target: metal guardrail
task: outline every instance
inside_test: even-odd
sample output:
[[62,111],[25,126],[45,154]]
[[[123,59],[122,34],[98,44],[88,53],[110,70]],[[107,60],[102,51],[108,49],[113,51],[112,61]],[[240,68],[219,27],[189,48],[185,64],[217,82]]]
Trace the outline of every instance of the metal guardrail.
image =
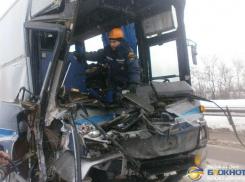
[[[204,115],[215,116],[225,116],[222,110],[216,107],[205,107],[206,111],[204,114]],[[229,107],[230,113],[231,111],[232,116],[237,117],[245,117],[245,107]],[[227,112],[226,107],[223,107],[222,108],[225,112],[226,110]]]

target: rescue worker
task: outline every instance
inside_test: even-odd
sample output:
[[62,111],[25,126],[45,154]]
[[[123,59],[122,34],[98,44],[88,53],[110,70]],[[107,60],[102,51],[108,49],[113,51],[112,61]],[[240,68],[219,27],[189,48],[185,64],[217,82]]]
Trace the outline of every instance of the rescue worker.
[[112,86],[114,90],[123,89],[128,88],[132,94],[136,92],[136,88],[140,81],[140,76],[138,59],[132,49],[127,42],[123,39],[124,35],[122,30],[119,28],[115,28],[110,31],[109,38],[111,44],[102,49],[101,49],[96,52],[85,53],[86,60],[97,61],[103,63],[105,67],[109,67],[108,77],[108,81],[110,86]]

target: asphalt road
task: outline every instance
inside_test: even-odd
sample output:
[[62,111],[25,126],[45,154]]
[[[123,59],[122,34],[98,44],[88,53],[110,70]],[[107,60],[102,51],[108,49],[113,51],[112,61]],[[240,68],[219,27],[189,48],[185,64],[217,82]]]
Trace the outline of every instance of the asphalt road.
[[[243,176],[238,176],[240,177],[244,177],[244,179],[243,180],[239,179],[229,179],[224,180],[216,178],[217,179],[212,179],[213,176],[209,176],[207,175],[207,171],[208,169],[223,168],[227,167],[228,168],[236,169],[245,170],[245,149],[239,142],[236,138],[235,134],[231,133],[210,133],[208,145],[208,157],[206,163],[206,167],[204,170],[204,174],[200,180],[198,181],[201,182],[217,182],[217,181],[221,182],[225,181],[230,182],[241,182],[245,181],[245,175]],[[184,177],[179,181],[182,182],[190,182],[191,180],[187,178],[189,177]],[[241,140],[245,143],[245,134],[243,135],[240,134],[239,136]],[[168,182],[176,182],[173,177],[172,181],[170,176],[169,179],[165,181]],[[230,176],[233,177],[235,176]]]
[[[245,149],[239,142],[233,133],[210,133],[210,138],[208,146],[208,159],[210,160],[215,159],[213,160],[218,160],[223,162],[227,162],[234,163],[240,165],[244,165],[245,167]],[[245,135],[243,135],[239,134],[240,139],[242,140],[245,145]]]
[[[208,155],[206,167],[204,174],[201,180],[198,181],[203,182],[207,182],[222,181],[224,180],[208,178],[211,177],[207,175],[207,170],[209,169],[213,169],[219,167],[223,168],[224,167],[242,169],[240,170],[245,170],[245,149],[239,142],[236,137],[234,133],[210,133],[208,145]],[[245,180],[236,179],[233,179],[232,178],[229,180],[225,181],[240,182]],[[241,140],[245,143],[245,135],[239,135],[239,136]],[[183,177],[182,181],[190,181],[187,177]]]

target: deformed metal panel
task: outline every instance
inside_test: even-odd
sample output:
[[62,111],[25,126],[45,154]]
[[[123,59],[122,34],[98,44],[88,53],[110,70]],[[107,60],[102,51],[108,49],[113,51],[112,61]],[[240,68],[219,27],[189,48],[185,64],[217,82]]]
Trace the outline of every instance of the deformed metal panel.
[[3,102],[1,103],[0,116],[0,146],[1,144],[4,148],[2,149],[5,150],[12,158],[12,154],[13,146],[15,142],[18,138],[19,137],[18,133],[17,118],[17,114],[23,110],[20,104]]
[[131,156],[137,159],[150,159],[162,156],[166,156],[169,155],[182,153],[188,151],[194,150],[196,148],[197,144],[197,139],[199,135],[199,126],[198,124],[194,126],[185,124],[182,125],[186,127],[188,127],[182,131],[175,132],[170,134],[169,138],[167,135],[155,135],[143,140],[140,138],[134,138],[124,141],[123,140],[121,144]]
[[[73,182],[75,179],[75,172],[74,165],[75,161],[74,160],[74,155],[72,152],[68,151],[66,151],[53,165],[56,172],[64,179],[69,182]],[[124,156],[120,153],[108,153],[110,154],[101,155],[100,157],[94,158],[88,159],[90,158],[81,158],[81,167],[82,179],[86,176],[91,167],[92,167],[95,165],[99,164],[112,160],[119,158],[121,158]]]
[[157,101],[156,96],[151,86],[140,86],[136,88],[136,96],[140,99],[148,103],[149,104],[153,103]]
[[167,111],[176,115],[179,116],[186,113],[191,111],[196,108],[198,108],[199,112],[200,112],[199,107],[200,105],[200,101],[194,100],[190,101],[189,99],[185,99],[178,101],[171,104],[165,107],[166,111]]
[[188,83],[184,81],[174,82],[166,83],[168,82],[157,82],[153,81],[152,84],[153,88],[156,93],[158,97],[173,97],[187,95],[192,95],[194,94],[194,90],[193,89]]
[[136,104],[142,108],[143,108],[149,112],[151,113],[154,112],[154,107],[151,105],[140,99],[134,95],[130,93],[127,93],[123,95],[123,96],[132,102]]
[[23,110],[20,104],[4,102],[1,103],[0,116],[0,128],[6,129],[10,129],[12,130],[17,131],[17,114]]

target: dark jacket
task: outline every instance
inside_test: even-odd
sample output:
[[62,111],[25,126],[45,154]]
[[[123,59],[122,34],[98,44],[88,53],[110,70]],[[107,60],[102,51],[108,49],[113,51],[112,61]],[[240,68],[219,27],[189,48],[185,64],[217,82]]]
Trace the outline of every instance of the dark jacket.
[[109,73],[109,80],[111,85],[113,85],[122,86],[123,84],[127,86],[132,83],[139,84],[140,79],[139,66],[138,60],[137,57],[130,46],[129,45],[124,39],[120,44],[120,45],[117,46],[115,51],[112,50],[110,45],[107,46],[103,49],[101,49],[96,52],[94,52],[86,53],[86,59],[92,61],[96,60],[102,63],[104,63],[108,62],[110,70]]

